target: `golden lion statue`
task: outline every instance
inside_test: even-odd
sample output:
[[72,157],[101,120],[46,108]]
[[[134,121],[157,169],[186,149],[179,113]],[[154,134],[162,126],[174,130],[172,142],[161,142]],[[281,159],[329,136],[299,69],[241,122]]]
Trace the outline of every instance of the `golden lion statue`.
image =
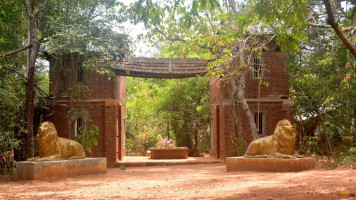
[[46,161],[61,160],[80,159],[85,158],[85,153],[82,145],[75,141],[65,138],[58,137],[56,129],[53,123],[49,122],[42,122],[38,130],[37,138],[38,148],[39,157],[30,158],[28,161]]
[[288,120],[284,119],[284,120],[279,121],[277,125],[273,135],[268,136],[257,139],[250,143],[245,154],[245,157],[265,158],[269,157],[288,158],[297,158],[294,156],[295,152],[296,133],[295,129],[292,125]]

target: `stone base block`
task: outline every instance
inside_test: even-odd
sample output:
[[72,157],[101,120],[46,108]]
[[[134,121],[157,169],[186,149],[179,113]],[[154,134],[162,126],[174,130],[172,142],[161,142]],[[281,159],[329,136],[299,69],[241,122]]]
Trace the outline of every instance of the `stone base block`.
[[163,148],[150,148],[150,158],[153,159],[187,159],[188,157],[188,150],[190,150],[186,147],[174,147],[176,148],[171,148],[167,149]]
[[77,176],[82,175],[93,174],[106,173],[107,166],[107,162],[106,158],[87,158],[83,159],[68,160],[52,161],[48,161],[38,162],[26,161],[16,162],[16,180],[53,180],[61,178]]
[[239,171],[249,171],[272,172],[295,172],[314,169],[315,167],[315,159],[310,157],[306,158],[287,159],[271,158],[257,158],[235,157],[226,157],[226,172]]

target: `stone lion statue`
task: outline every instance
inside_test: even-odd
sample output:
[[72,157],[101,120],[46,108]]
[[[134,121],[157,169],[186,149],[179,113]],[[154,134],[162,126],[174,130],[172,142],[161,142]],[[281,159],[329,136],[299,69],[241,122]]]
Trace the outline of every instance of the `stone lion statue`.
[[65,138],[58,137],[56,129],[53,123],[49,122],[42,122],[38,130],[37,138],[38,148],[39,157],[30,158],[28,161],[46,161],[61,160],[80,159],[85,158],[85,153],[83,147],[76,141]]
[[284,119],[284,120],[279,121],[277,125],[273,135],[268,136],[257,139],[250,143],[245,154],[245,157],[255,157],[264,158],[270,157],[287,158],[297,158],[294,156],[295,152],[296,133],[295,129],[292,125],[288,120]]

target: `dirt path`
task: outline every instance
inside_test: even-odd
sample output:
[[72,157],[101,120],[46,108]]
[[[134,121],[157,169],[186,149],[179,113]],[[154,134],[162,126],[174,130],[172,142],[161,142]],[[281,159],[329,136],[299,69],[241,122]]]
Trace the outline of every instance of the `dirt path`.
[[109,169],[105,175],[90,175],[53,181],[21,181],[5,183],[0,183],[0,199],[306,199],[356,199],[353,195],[356,193],[356,170],[327,170],[323,169],[294,173],[228,172],[225,172],[225,163],[211,164],[168,166],[138,167],[128,167],[125,171],[121,171],[119,168]]

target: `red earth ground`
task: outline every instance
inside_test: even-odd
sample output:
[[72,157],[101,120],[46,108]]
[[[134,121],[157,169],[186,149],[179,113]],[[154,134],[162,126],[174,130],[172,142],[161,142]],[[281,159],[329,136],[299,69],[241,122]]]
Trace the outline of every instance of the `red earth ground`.
[[348,168],[332,170],[328,170],[318,163],[316,169],[302,172],[277,173],[265,172],[226,172],[226,168],[224,163],[209,164],[139,167],[128,167],[123,171],[119,168],[111,168],[107,170],[107,174],[95,175],[89,175],[62,179],[54,181],[13,181],[0,183],[0,199],[266,199],[270,200],[281,199],[356,199],[355,195],[356,191],[356,169]]

